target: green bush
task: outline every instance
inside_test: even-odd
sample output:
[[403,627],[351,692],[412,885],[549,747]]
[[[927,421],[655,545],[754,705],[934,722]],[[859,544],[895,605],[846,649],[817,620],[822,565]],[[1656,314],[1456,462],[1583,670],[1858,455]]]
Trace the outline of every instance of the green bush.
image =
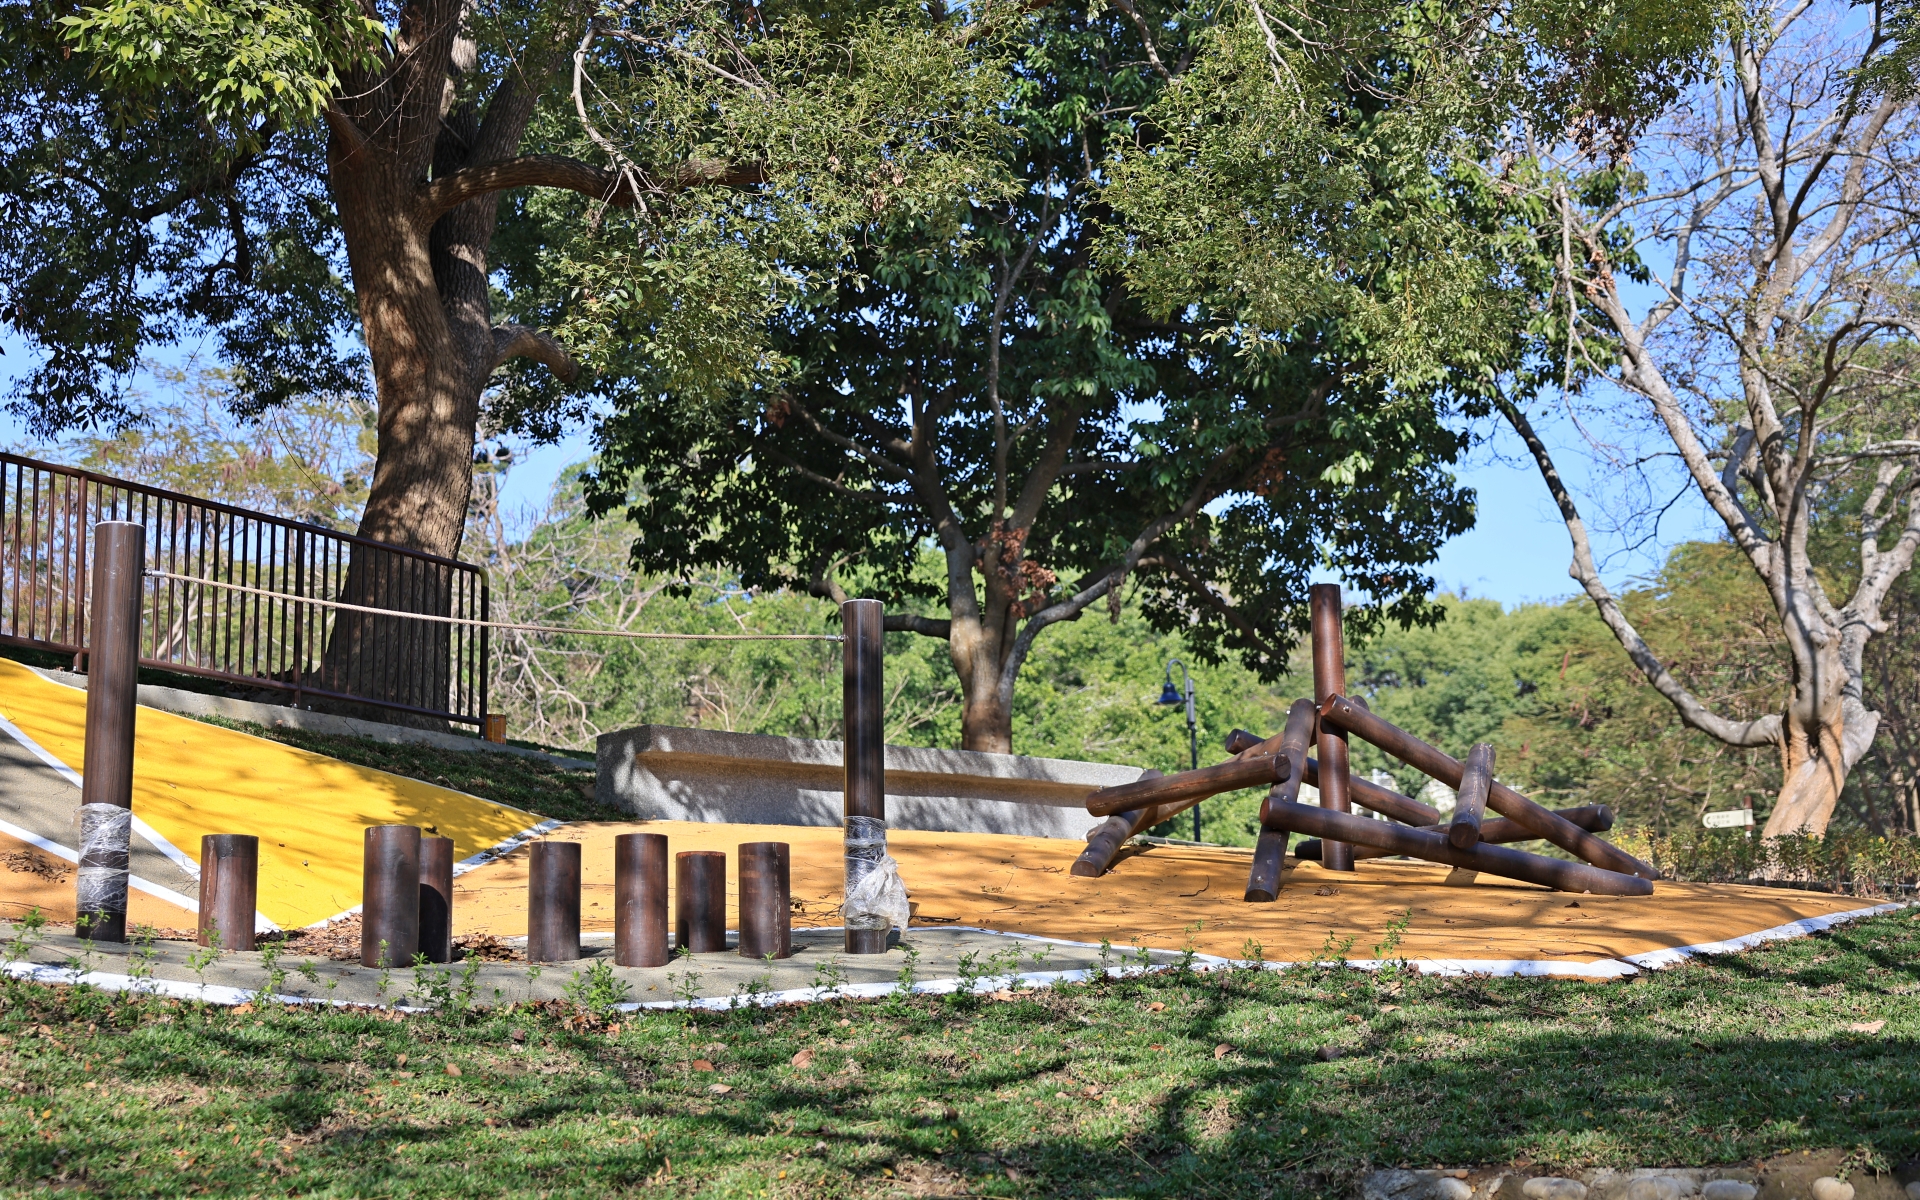
[[1920,836],[1903,832],[1882,836],[1859,830],[1831,830],[1824,835],[1797,834],[1767,839],[1749,836],[1745,830],[1714,830],[1695,828],[1664,835],[1632,830],[1617,839],[1660,869],[1667,878],[1691,882],[1782,883],[1863,896],[1897,896],[1912,892],[1920,881]]

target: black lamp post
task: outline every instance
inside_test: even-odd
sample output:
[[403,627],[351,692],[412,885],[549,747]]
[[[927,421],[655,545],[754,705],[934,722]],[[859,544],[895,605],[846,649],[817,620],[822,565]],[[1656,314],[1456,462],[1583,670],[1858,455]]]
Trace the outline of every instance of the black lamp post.
[[[1187,729],[1189,734],[1191,768],[1198,769],[1197,730],[1194,684],[1183,661],[1176,658],[1168,660],[1164,686],[1157,703],[1163,706],[1185,704]],[[1194,841],[1201,841],[1202,822],[1200,805],[1196,804],[1193,809],[1194,827]],[[1176,690],[1171,675],[1173,665],[1181,665],[1184,687],[1184,695]]]

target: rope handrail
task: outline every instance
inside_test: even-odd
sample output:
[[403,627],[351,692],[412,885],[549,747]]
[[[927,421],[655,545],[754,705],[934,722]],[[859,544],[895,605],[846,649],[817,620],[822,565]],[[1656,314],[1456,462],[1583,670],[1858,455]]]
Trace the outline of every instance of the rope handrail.
[[811,640],[844,641],[843,634],[698,633],[646,632],[501,622],[379,608],[268,590],[230,582],[151,569],[143,573],[148,577],[203,585],[299,603],[372,615],[501,630],[659,640]]

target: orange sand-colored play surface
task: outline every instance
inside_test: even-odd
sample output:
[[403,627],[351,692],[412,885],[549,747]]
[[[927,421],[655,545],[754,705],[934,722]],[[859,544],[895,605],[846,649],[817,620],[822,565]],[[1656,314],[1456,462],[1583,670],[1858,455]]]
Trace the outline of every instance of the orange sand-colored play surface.
[[[1344,876],[1290,860],[1281,897],[1272,904],[1248,904],[1241,899],[1251,857],[1225,849],[1158,847],[1126,857],[1103,879],[1076,878],[1067,873],[1081,843],[1032,837],[895,830],[888,842],[913,901],[916,925],[963,925],[1084,942],[1173,949],[1191,943],[1202,953],[1237,958],[1249,956],[1251,942],[1268,961],[1296,961],[1314,956],[1329,936],[1355,939],[1347,957],[1368,958],[1393,919],[1413,910],[1397,954],[1416,959],[1592,961],[1726,940],[1807,918],[1863,909],[1872,902],[1858,898],[1743,886],[1659,883],[1652,898],[1574,896],[1482,876],[1468,884],[1448,884],[1449,867],[1371,860]],[[656,822],[570,824],[549,836],[583,844],[583,927],[589,931],[613,928],[613,837],[622,832],[666,833],[671,851],[718,850],[728,853],[729,927],[737,926],[735,849],[743,841],[784,841],[791,845],[795,926],[837,926],[842,874],[841,835],[837,828]],[[527,852],[523,850],[455,880],[456,931],[521,937],[526,931]]]
[[[0,920],[25,916],[36,906],[53,923],[72,924],[76,914],[76,891],[72,867],[19,839],[0,833]],[[128,892],[128,927],[147,925],[162,929],[194,929],[198,920],[194,913],[138,890]],[[26,863],[36,860],[60,873],[55,877],[27,869]]]

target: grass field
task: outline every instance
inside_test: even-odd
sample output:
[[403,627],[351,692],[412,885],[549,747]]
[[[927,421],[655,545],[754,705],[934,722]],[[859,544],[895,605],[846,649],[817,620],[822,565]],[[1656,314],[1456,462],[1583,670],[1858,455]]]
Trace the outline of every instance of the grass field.
[[1709,1165],[1805,1149],[1844,1149],[1855,1166],[1886,1169],[1920,1153],[1920,910],[1612,984],[1377,976],[1346,970],[1226,973],[1110,980],[1005,999],[928,997],[709,1014],[608,1014],[563,1006],[417,1015],[247,1008],[229,1010],[9,983],[0,1004],[0,1171],[13,1195],[62,1185],[95,1195],[526,1196],[1267,1196],[1351,1195],[1357,1174],[1381,1165]]

